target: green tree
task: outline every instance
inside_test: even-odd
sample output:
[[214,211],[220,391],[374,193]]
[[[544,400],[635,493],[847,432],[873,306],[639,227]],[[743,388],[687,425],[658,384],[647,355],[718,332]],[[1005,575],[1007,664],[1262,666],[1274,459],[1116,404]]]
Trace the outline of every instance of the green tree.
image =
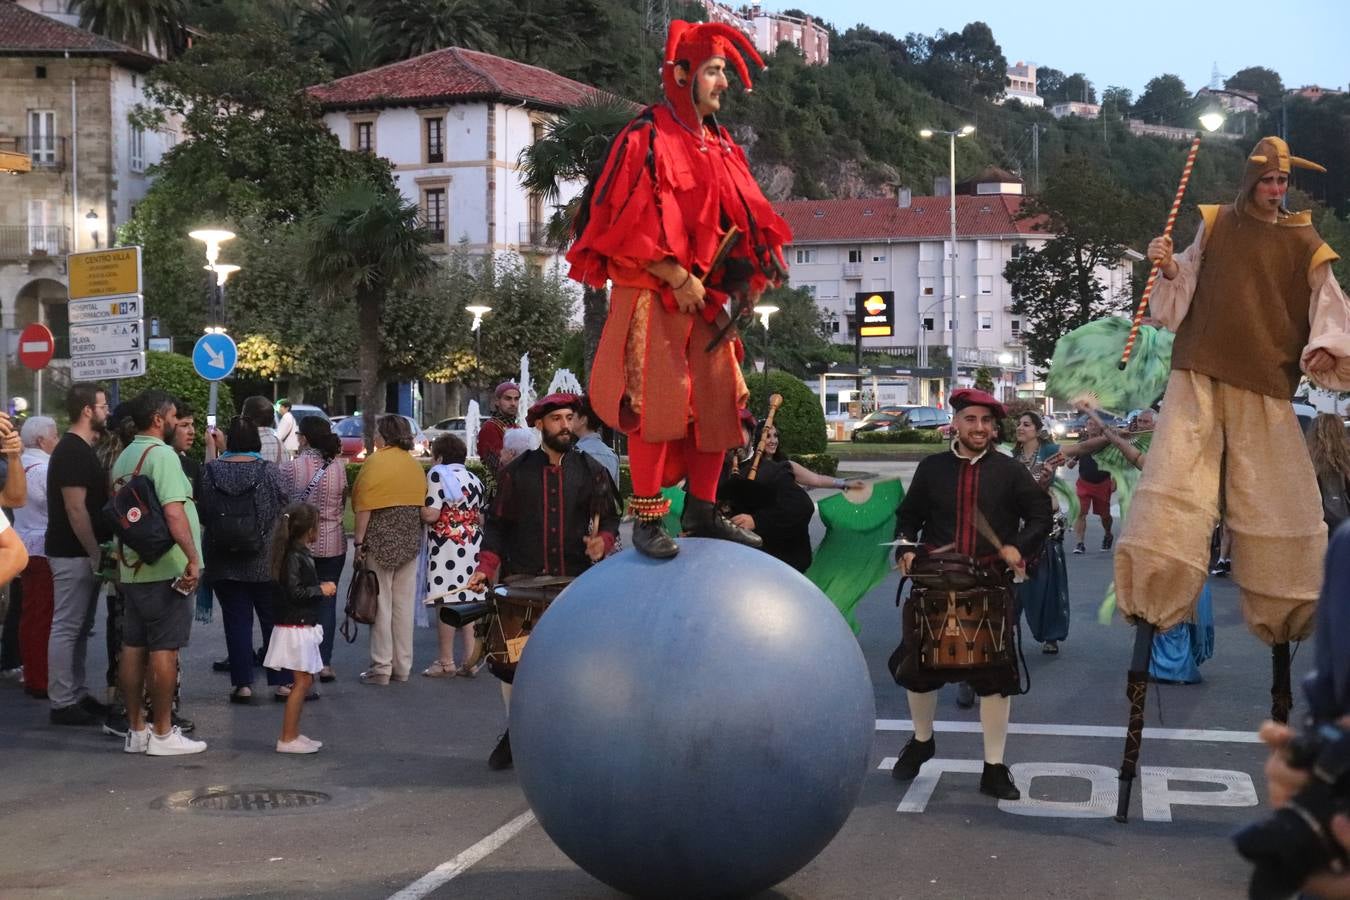
[[[633,116],[633,106],[625,101],[598,95],[593,101],[565,112],[548,123],[541,139],[527,146],[520,155],[522,185],[529,193],[538,195],[554,209],[549,225],[550,242],[564,249],[571,242],[582,198],[579,194],[564,205],[559,203],[563,185],[592,182],[599,177],[610,141]],[[608,306],[608,291],[587,286],[583,291],[583,330],[585,350],[583,379],[588,375],[603,328]]]
[[932,42],[927,64],[929,69],[936,72],[949,90],[959,90],[958,84],[975,96],[990,99],[1000,96],[1006,86],[1007,60],[987,24],[979,21],[967,24],[960,32],[939,32]]
[[[779,311],[771,316],[768,338],[770,368],[787,371],[801,378],[836,356],[829,339],[829,326],[811,294],[800,288],[782,287],[766,291],[760,300],[760,304],[777,306]],[[744,331],[747,361],[764,356],[765,334],[762,322],[757,318]]]
[[1068,101],[1095,104],[1097,100],[1096,90],[1091,81],[1082,73],[1074,73],[1063,80],[1060,90],[1063,100]]
[[1130,296],[1109,296],[1097,272],[1121,263],[1127,244],[1146,228],[1146,207],[1085,157],[1072,157],[1049,177],[1044,191],[1026,202],[1019,217],[1035,220],[1035,229],[1053,236],[1045,244],[1008,262],[1004,272],[1014,296],[1013,310],[1024,319],[1023,334],[1031,360],[1042,367],[1051,359],[1056,341],[1067,332],[1100,317],[1129,308]]
[[371,449],[376,413],[382,409],[381,343],[370,338],[380,333],[383,311],[391,292],[420,283],[435,266],[426,249],[432,235],[418,225],[419,211],[415,204],[406,203],[393,187],[368,181],[357,181],[341,186],[306,224],[306,242],[299,263],[308,284],[320,295],[332,298],[351,297],[355,302],[359,335],[358,352],[363,433],[367,449]]
[[1064,72],[1052,67],[1043,66],[1037,68],[1037,92],[1048,103],[1060,102],[1066,99],[1063,87],[1066,76]]
[[161,55],[168,57],[177,53],[184,45],[186,11],[183,0],[71,0],[69,10],[78,13],[80,27],[95,32],[115,41],[143,50],[157,49]]
[[[193,409],[197,428],[193,452],[200,460],[204,450],[205,418],[208,408],[210,383],[197,375],[191,360],[179,354],[150,351],[146,353],[146,370],[144,375],[120,382],[120,395],[125,401],[147,390],[155,389],[162,390],[190,404]],[[218,387],[218,407],[228,414],[235,409],[231,391],[227,383],[221,382]]]
[[1164,74],[1149,81],[1134,107],[1134,113],[1147,122],[1192,127],[1194,102],[1182,79],[1173,74]]
[[1103,115],[1107,115],[1107,109],[1113,118],[1123,118],[1129,114],[1133,101],[1133,92],[1127,88],[1113,85],[1106,88],[1102,94]]
[[308,10],[303,18],[305,35],[340,77],[378,67],[390,57],[390,48],[381,29],[377,27],[373,5],[357,0],[322,0]]
[[455,46],[488,50],[493,46],[492,37],[483,23],[482,7],[473,0],[387,0],[377,5],[374,20],[390,53],[397,58],[406,59],[447,47]]
[[1226,89],[1254,95],[1269,105],[1284,95],[1284,87],[1281,76],[1273,70],[1262,66],[1253,66],[1241,69],[1225,80],[1224,85]]

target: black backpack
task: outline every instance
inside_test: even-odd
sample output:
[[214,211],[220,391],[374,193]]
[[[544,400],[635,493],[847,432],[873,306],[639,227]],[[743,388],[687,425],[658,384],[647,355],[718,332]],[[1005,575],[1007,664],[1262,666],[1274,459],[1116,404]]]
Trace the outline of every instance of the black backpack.
[[202,523],[208,554],[219,557],[236,558],[255,556],[262,552],[264,539],[263,528],[255,498],[260,485],[260,479],[256,479],[233,493],[215,482],[212,465],[203,468],[203,484],[210,489],[209,500]]
[[153,564],[175,546],[176,542],[170,532],[152,480],[140,472],[147,455],[156,445],[152,445],[143,452],[132,474],[104,507],[103,514],[120,543],[136,552],[141,563]]

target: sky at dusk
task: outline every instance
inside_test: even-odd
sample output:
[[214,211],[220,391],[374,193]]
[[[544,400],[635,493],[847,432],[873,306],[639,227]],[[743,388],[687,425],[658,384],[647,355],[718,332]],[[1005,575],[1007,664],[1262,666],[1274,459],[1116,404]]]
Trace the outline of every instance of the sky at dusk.
[[912,0],[785,0],[763,3],[767,11],[797,8],[834,24],[841,32],[858,22],[901,37],[911,31],[931,35],[939,29],[958,31],[969,21],[987,22],[1010,65],[1021,59],[1068,73],[1082,71],[1099,91],[1112,84],[1128,87],[1137,98],[1150,78],[1163,73],[1177,74],[1192,91],[1208,84],[1214,64],[1225,77],[1247,66],[1263,65],[1280,73],[1287,88],[1309,84],[1345,89],[1350,75],[1350,4],[1342,0],[1306,0],[1284,4],[1258,3],[1245,0],[1168,3],[1105,3],[1050,0],[993,3],[958,0],[919,3]]

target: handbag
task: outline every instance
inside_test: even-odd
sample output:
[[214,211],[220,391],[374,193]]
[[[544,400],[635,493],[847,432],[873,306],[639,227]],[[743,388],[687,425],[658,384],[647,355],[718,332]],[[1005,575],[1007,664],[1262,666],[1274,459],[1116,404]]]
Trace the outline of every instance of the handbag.
[[355,642],[359,624],[372,625],[376,619],[379,603],[379,590],[377,576],[373,570],[359,563],[355,567],[349,588],[344,611],[344,621],[340,629],[340,633],[348,643]]

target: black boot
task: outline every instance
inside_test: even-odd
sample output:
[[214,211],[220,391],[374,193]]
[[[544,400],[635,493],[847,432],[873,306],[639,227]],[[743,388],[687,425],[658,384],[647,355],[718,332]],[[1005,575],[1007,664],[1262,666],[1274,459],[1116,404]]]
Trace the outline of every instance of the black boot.
[[661,519],[647,521],[639,520],[633,526],[632,538],[635,548],[645,556],[656,559],[670,559],[677,555],[679,547],[666,531]]
[[729,520],[717,512],[713,503],[688,496],[681,520],[682,530],[689,536],[727,540],[757,549],[762,548],[763,540],[753,532],[732,524]]
[[503,734],[488,759],[489,768],[494,771],[500,771],[513,767],[513,760],[508,729]]
[[1008,767],[1003,764],[992,764],[985,762],[980,783],[980,792],[993,797],[1004,800],[1019,800],[1021,796],[1011,777]]
[[912,736],[902,750],[891,771],[893,778],[900,781],[910,781],[916,777],[923,763],[933,758],[935,751],[935,737],[923,742]]

